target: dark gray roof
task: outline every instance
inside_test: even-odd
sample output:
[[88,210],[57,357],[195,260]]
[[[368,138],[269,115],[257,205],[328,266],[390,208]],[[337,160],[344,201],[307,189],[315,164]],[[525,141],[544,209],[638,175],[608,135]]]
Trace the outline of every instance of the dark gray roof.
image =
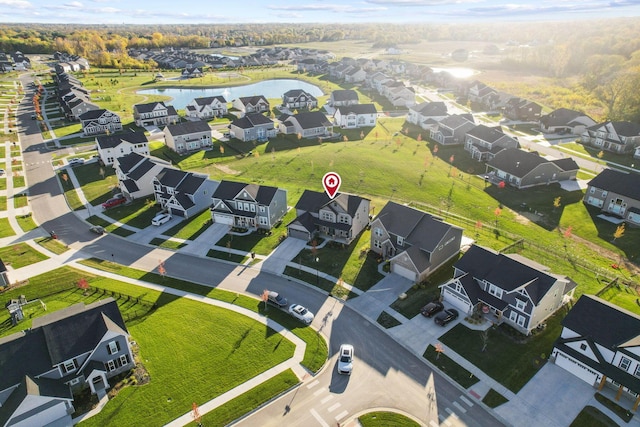
[[201,185],[208,179],[202,176],[194,175],[192,173],[188,173],[186,177],[182,180],[176,188],[176,190],[183,194],[194,194]]
[[183,171],[172,168],[166,167],[155,177],[160,183],[162,185],[171,188],[175,188],[185,177],[189,173]]
[[331,126],[331,122],[327,118],[323,112],[317,111],[307,112],[297,114],[291,117],[289,120],[294,119],[298,122],[302,129],[314,129],[314,128]]
[[144,132],[135,132],[132,131],[123,133],[110,135],[104,135],[96,137],[96,141],[99,147],[103,149],[110,148],[115,148],[123,142],[127,142],[133,144],[148,143],[148,140]]
[[337,112],[339,110],[341,115],[347,115],[351,113],[359,115],[360,114],[377,114],[376,108],[374,104],[353,104],[348,106],[340,106],[336,107]]
[[615,351],[616,347],[636,346],[640,345],[640,316],[595,296],[587,295],[582,295],[562,321],[562,325],[583,336],[588,337],[607,348]]
[[165,127],[165,132],[169,132],[173,136],[184,135],[188,135],[194,133],[211,132],[211,128],[207,122],[198,120],[199,121],[189,121],[176,124],[170,124]]
[[153,102],[149,103],[143,104],[138,104],[134,105],[134,109],[138,111],[140,113],[147,113],[152,111],[159,105],[168,109],[168,108],[172,106],[166,106],[164,102]]
[[589,181],[588,186],[594,187],[603,190],[609,191],[640,201],[640,175],[633,173],[625,173],[610,169],[604,169],[603,171],[590,181]]
[[214,198],[222,200],[231,200],[235,199],[242,200],[247,200],[243,197],[239,197],[240,193],[244,190],[249,194],[250,198],[262,205],[269,206],[278,189],[277,187],[267,186],[262,186],[255,184],[250,184],[232,181],[221,181],[213,195]]
[[250,113],[252,114],[247,114],[241,118],[234,119],[231,125],[244,129],[249,129],[254,127],[258,125],[271,124],[273,125],[273,121],[271,119],[260,113]]
[[[98,119],[109,110],[103,109],[97,109],[95,110],[90,110],[80,115],[78,118],[83,121],[86,120],[93,120]],[[117,114],[113,113],[111,113],[115,115]]]
[[477,138],[487,142],[492,143],[505,136],[505,135],[501,129],[494,127],[489,127],[485,125],[478,125],[467,132],[467,135],[473,136]]
[[[0,425],[5,425],[27,396],[41,396],[52,397],[67,400],[73,400],[73,395],[69,386],[60,381],[46,378],[35,378],[34,376],[24,375],[18,387],[14,389],[7,399],[0,408]],[[23,416],[28,416],[33,412],[38,411],[42,411],[59,403],[59,401],[52,401],[38,406],[26,412]],[[14,419],[12,424],[17,421]]]
[[331,95],[334,101],[342,102],[352,100],[359,100],[358,95],[356,91],[352,90],[334,90]]
[[240,102],[244,105],[254,105],[258,104],[261,100],[267,103],[268,103],[268,100],[262,95],[258,95],[256,96],[244,97],[240,97],[238,98]]
[[523,177],[538,166],[545,163],[553,163],[560,169],[564,171],[574,170],[578,171],[579,167],[575,161],[571,158],[560,159],[556,160],[548,160],[540,156],[534,152],[529,152],[515,148],[507,148],[498,152],[487,164],[500,170],[508,173],[514,176]]
[[303,95],[307,97],[312,100],[313,100],[317,99],[312,95],[305,91],[301,89],[291,89],[283,94],[284,97],[291,97],[296,98]]
[[571,110],[566,108],[559,108],[546,115],[544,115],[540,118],[540,122],[544,125],[548,127],[553,126],[558,126],[567,125],[574,121],[576,118],[584,116],[587,117],[584,113],[575,110]]
[[471,248],[453,265],[459,270],[470,273],[478,282],[484,280],[497,286],[506,291],[512,291],[526,284],[525,289],[535,304],[538,304],[557,279],[548,273],[518,261],[506,255],[493,252],[487,249],[473,244]]
[[193,100],[197,103],[196,104],[201,106],[210,105],[216,99],[223,104],[227,103],[226,99],[222,96],[212,96],[210,97],[202,97],[196,98]]
[[132,152],[122,156],[118,157],[117,159],[119,170],[125,174],[130,172],[132,168],[133,168],[141,162],[145,157],[140,154],[136,152]]
[[345,193],[339,193],[332,201],[326,193],[309,190],[305,190],[299,200],[295,207],[298,210],[316,213],[325,206],[335,203],[338,205],[351,216],[354,216],[363,200],[369,200],[358,196]]
[[465,124],[470,123],[475,123],[463,115],[459,115],[450,115],[442,119],[439,123],[453,129],[455,129]]
[[424,102],[409,108],[419,113],[423,116],[443,116],[447,114],[447,108],[445,102]]
[[141,178],[148,172],[156,165],[150,158],[144,157],[142,161],[132,170],[128,173],[128,177],[134,180],[137,180]]
[[640,124],[630,122],[626,121],[608,121],[606,122],[597,124],[590,127],[587,129],[593,131],[597,131],[605,127],[610,124],[615,131],[618,135],[627,137],[640,136]]

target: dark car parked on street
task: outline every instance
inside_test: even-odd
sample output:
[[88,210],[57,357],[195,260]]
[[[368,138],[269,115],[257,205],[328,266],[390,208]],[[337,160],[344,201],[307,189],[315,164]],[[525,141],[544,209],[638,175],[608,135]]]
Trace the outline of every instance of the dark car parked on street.
[[439,325],[444,326],[456,319],[457,319],[458,315],[459,315],[457,310],[453,309],[447,309],[434,318],[435,323]]
[[421,310],[421,314],[426,317],[431,317],[444,309],[444,307],[442,303],[438,301],[433,301],[424,306]]

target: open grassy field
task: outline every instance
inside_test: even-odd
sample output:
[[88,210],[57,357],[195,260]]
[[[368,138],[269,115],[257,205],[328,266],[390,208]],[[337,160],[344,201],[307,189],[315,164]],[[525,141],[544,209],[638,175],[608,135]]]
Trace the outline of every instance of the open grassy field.
[[15,269],[23,267],[48,259],[47,256],[37,251],[27,244],[25,243],[19,243],[6,247],[0,248],[0,259],[6,264],[11,265],[11,267]]

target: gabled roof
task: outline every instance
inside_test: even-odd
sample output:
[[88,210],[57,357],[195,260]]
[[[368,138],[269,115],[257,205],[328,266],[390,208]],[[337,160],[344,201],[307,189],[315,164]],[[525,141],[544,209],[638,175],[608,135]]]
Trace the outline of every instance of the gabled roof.
[[[232,200],[236,199],[241,200],[248,200],[253,199],[258,203],[265,206],[270,205],[278,189],[277,187],[267,186],[262,186],[255,184],[250,184],[232,181],[222,180],[213,194],[213,198],[223,200]],[[247,198],[241,196],[242,190],[246,191],[249,197]]]
[[309,212],[318,213],[322,208],[327,207],[334,203],[351,216],[353,217],[356,213],[363,200],[369,200],[358,196],[345,193],[339,193],[334,199],[330,199],[326,193],[309,190],[305,190],[299,200],[295,207],[298,210]]
[[479,125],[467,131],[467,135],[475,137],[483,141],[487,142],[492,143],[505,136],[501,128],[491,127],[484,125]]
[[513,176],[522,177],[529,173],[541,164],[548,163],[553,163],[562,171],[578,170],[580,166],[571,158],[567,158],[555,160],[548,160],[540,156],[534,152],[530,152],[514,148],[507,148],[498,152],[487,164],[500,170],[508,173]]
[[194,194],[197,190],[207,179],[206,177],[192,174],[193,173],[188,173],[182,181],[178,185],[176,188],[177,191],[184,194]]
[[112,114],[113,115],[117,116],[117,114],[105,109],[97,109],[95,110],[90,110],[86,112],[81,114],[78,118],[83,121],[88,120],[93,120],[98,119],[108,112]]
[[164,102],[152,102],[150,103],[142,104],[138,104],[134,105],[134,110],[138,111],[140,113],[146,113],[151,112],[157,109],[167,108],[168,110],[168,106],[166,106]]
[[126,174],[145,158],[145,157],[140,154],[136,152],[132,152],[117,158],[118,166],[121,172]]
[[132,144],[148,143],[148,140],[144,132],[127,132],[118,134],[97,136],[96,138],[96,142],[101,149],[114,148],[125,142]]
[[356,115],[367,114],[377,114],[376,108],[374,104],[354,104],[347,106],[340,106],[336,107],[336,111],[339,111],[341,115],[356,114]]
[[174,188],[187,176],[188,172],[183,171],[172,168],[166,167],[156,176],[156,180],[162,185],[170,188]]
[[291,116],[288,120],[295,119],[303,130],[308,129],[312,129],[322,127],[332,126],[332,125],[325,115],[325,114],[319,111],[315,111],[311,112],[305,112],[301,113]]
[[420,115],[428,117],[429,116],[443,116],[447,115],[447,108],[445,102],[424,102],[411,107],[410,106],[410,110],[418,112]]
[[271,119],[260,113],[250,113],[240,118],[234,119],[231,124],[232,125],[244,129],[250,129],[256,126],[261,125],[266,125],[270,124],[273,125],[273,121]]
[[597,188],[609,191],[640,201],[640,175],[633,173],[625,173],[610,169],[605,169],[594,178],[588,182],[588,186]]
[[438,122],[442,125],[448,127],[452,129],[456,129],[466,124],[471,123],[473,124],[475,122],[468,120],[466,116],[455,114],[457,115],[449,115]]
[[216,100],[223,104],[227,103],[226,99],[222,96],[218,96],[202,97],[196,98],[194,99],[195,103],[200,106],[210,105]]
[[567,125],[571,123],[576,119],[580,117],[585,117],[594,123],[594,121],[583,113],[575,110],[571,110],[566,108],[560,108],[548,114],[541,117],[540,120],[541,123],[548,127],[553,126],[558,126]]
[[504,254],[500,254],[473,244],[470,249],[455,263],[454,267],[464,272],[468,272],[478,281],[486,281],[506,291],[511,292],[523,286],[533,301],[537,305],[558,278],[539,268],[535,268],[531,265],[520,262],[512,257]]
[[207,122],[198,120],[196,121],[189,121],[176,124],[170,124],[165,127],[165,132],[167,132],[173,136],[186,135],[196,133],[207,132],[211,132],[211,128]]
[[595,342],[607,348],[615,351],[617,347],[640,346],[640,316],[595,296],[589,295],[582,295],[562,321],[562,325],[585,337],[591,338]]
[[357,102],[359,98],[357,92],[353,90],[334,90],[331,95],[334,101],[342,102],[352,100],[356,100]]
[[312,95],[305,91],[301,89],[291,89],[283,94],[283,96],[289,98],[287,97],[297,98],[301,96],[305,96],[309,98],[311,100],[315,100],[316,98]]
[[258,96],[243,97],[239,97],[238,100],[244,105],[256,105],[262,101],[268,104],[267,100],[264,96],[260,95],[256,95]]
[[592,126],[587,129],[593,131],[598,131],[604,128],[608,133],[610,129],[614,130],[617,135],[627,137],[640,136],[640,124],[630,122],[626,121],[609,121],[597,124]]

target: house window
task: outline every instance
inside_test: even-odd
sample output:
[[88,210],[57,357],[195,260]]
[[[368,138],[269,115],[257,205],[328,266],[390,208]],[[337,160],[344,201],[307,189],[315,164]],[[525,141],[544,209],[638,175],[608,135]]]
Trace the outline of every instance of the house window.
[[374,240],[374,247],[378,249],[382,249],[382,243],[378,240]]
[[268,225],[268,221],[267,217],[259,217],[258,220],[259,224],[262,225]]
[[602,197],[606,197],[608,193],[608,191],[602,191],[601,195]]
[[399,236],[397,238],[397,243],[399,246],[403,246],[404,242],[404,241],[403,237]]
[[522,301],[518,299],[516,299],[516,308],[521,311],[525,309],[526,305],[526,302]]
[[120,345],[118,341],[112,341],[108,343],[107,348],[109,354],[114,354],[120,351]]
[[266,208],[263,206],[259,206],[259,211],[260,213],[264,213],[266,212]]
[[129,363],[128,359],[128,355],[124,354],[126,355],[122,355],[119,357],[120,365],[121,366],[127,365]]
[[75,371],[77,367],[76,364],[75,360],[72,359],[72,360],[65,361],[63,364],[63,371],[66,373],[70,372]]
[[580,348],[583,352],[584,351],[587,349],[587,345],[584,343],[583,342],[580,346]]
[[106,368],[109,372],[116,369],[115,362],[113,360],[109,360],[106,364]]
[[516,322],[517,320],[518,315],[515,311],[511,311],[509,317],[509,318],[512,322]]
[[629,369],[631,362],[631,360],[623,356],[621,358],[618,366],[623,370],[626,371]]
[[73,379],[69,382],[70,387],[71,386],[73,386],[78,384],[79,382],[80,384],[80,378],[75,378]]
[[381,237],[383,235],[382,230],[381,228],[377,227],[374,230],[374,235],[377,237]]
[[492,284],[490,284],[488,292],[492,295],[498,298],[501,298],[502,296],[502,290],[496,286]]
[[636,367],[634,372],[634,376],[638,377],[639,379],[640,377],[640,362]]
[[518,317],[517,324],[520,326],[524,327],[525,323],[525,319],[526,320],[524,316],[520,316],[520,314]]
[[250,207],[251,212],[256,212],[256,209],[254,204],[251,204]]

